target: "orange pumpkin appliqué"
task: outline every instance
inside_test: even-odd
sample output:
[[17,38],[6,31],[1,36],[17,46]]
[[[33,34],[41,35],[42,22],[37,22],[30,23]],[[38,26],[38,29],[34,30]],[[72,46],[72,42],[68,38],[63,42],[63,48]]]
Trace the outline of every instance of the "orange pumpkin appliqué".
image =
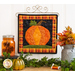
[[29,44],[30,45],[46,45],[50,38],[50,33],[48,29],[42,26],[41,27],[41,23],[39,23],[44,21],[40,21],[37,25],[32,25],[34,26],[29,27],[25,34],[25,38],[26,40]]

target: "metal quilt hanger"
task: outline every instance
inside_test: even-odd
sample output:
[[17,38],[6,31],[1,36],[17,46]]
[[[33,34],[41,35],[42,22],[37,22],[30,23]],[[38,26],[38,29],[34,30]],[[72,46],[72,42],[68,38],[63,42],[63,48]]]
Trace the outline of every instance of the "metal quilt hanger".
[[[46,7],[43,8],[42,6],[37,5],[32,7],[33,12],[30,12],[31,8],[29,7],[26,8],[26,12],[18,12],[15,14],[17,18],[18,14],[57,14],[59,17],[59,13],[57,12],[48,12],[48,8]],[[42,12],[42,8],[44,10],[44,12]]]

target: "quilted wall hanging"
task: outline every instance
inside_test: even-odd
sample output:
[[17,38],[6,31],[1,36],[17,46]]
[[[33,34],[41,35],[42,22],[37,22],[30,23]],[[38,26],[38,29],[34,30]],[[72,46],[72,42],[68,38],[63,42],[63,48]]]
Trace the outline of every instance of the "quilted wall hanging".
[[41,54],[39,53],[44,54],[53,54],[57,53],[57,49],[56,44],[55,42],[57,37],[56,35],[57,31],[57,27],[58,15],[56,14],[18,14],[18,52],[20,53],[22,51],[25,53],[29,53],[27,52],[32,53]]

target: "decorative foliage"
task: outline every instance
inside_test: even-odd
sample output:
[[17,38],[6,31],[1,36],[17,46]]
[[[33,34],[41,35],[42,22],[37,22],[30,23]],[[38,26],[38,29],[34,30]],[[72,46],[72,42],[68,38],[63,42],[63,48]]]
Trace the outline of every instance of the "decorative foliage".
[[71,69],[74,71],[75,71],[75,57],[73,61],[72,59],[72,62],[70,64]]
[[57,45],[64,46],[62,45],[71,44],[75,44],[75,33],[72,32],[72,27],[71,29],[69,25],[68,27],[64,27],[67,29],[65,30],[61,33],[57,33],[57,34],[59,37],[56,42],[57,42]]
[[64,71],[69,71],[70,69],[70,64],[67,60],[63,61],[61,59],[61,70]]
[[[10,53],[3,52],[3,57],[5,57],[1,60],[0,61],[0,71],[13,71],[13,67],[12,67],[8,69],[4,68],[3,63],[4,60],[8,58],[10,58]],[[12,60],[12,59],[11,58],[11,60]]]
[[10,53],[3,52],[4,58],[3,60],[7,58],[10,58]]
[[[69,63],[67,60],[63,61],[62,61],[61,59],[61,62],[59,58],[54,58],[48,59],[48,57],[46,57],[46,56],[42,58],[39,60],[34,58],[32,59],[29,58],[27,59],[28,56],[32,54],[28,53],[24,55],[23,51],[22,53],[21,51],[20,58],[18,59],[22,59],[24,61],[25,67],[41,67],[46,66],[51,67],[51,66],[53,63],[59,66],[61,66],[61,70],[64,71],[70,71],[71,70],[75,71],[75,58]],[[9,69],[4,68],[3,65],[3,60],[0,60],[0,71],[10,71],[8,70],[13,71],[13,67],[12,67]],[[4,56],[6,56],[6,53],[4,53]],[[22,65],[20,68],[23,67]],[[12,60],[14,60],[13,58]],[[16,58],[16,60],[17,60],[17,59]]]
[[54,58],[48,59],[48,57],[44,56],[46,57],[41,58],[41,60],[39,60],[34,58],[32,59],[28,58],[28,60],[26,57],[32,54],[27,53],[27,54],[23,56],[23,52],[22,51],[20,57],[24,60],[25,64],[25,67],[31,67],[29,66],[36,67],[40,67],[45,66],[52,67],[50,66],[54,63],[58,65],[59,67],[61,65],[61,61],[57,58]]
[[30,22],[30,26],[36,25],[37,23],[34,19],[34,22],[32,19]]
[[50,58],[52,59],[48,59],[48,66],[51,67],[53,63],[58,65],[59,67],[61,64],[61,60],[60,62],[59,58]]

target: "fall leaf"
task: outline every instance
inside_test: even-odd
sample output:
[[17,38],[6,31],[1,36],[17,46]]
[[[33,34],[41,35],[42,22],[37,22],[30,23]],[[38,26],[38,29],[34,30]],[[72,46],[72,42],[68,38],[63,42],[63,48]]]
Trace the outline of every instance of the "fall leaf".
[[57,33],[57,34],[59,37],[56,42],[56,45],[58,45],[62,46],[66,44],[75,44],[75,33],[72,32],[72,27],[71,29],[70,26],[66,27],[65,26],[66,30],[65,30],[61,33]]
[[72,36],[75,41],[75,33],[73,33]]

